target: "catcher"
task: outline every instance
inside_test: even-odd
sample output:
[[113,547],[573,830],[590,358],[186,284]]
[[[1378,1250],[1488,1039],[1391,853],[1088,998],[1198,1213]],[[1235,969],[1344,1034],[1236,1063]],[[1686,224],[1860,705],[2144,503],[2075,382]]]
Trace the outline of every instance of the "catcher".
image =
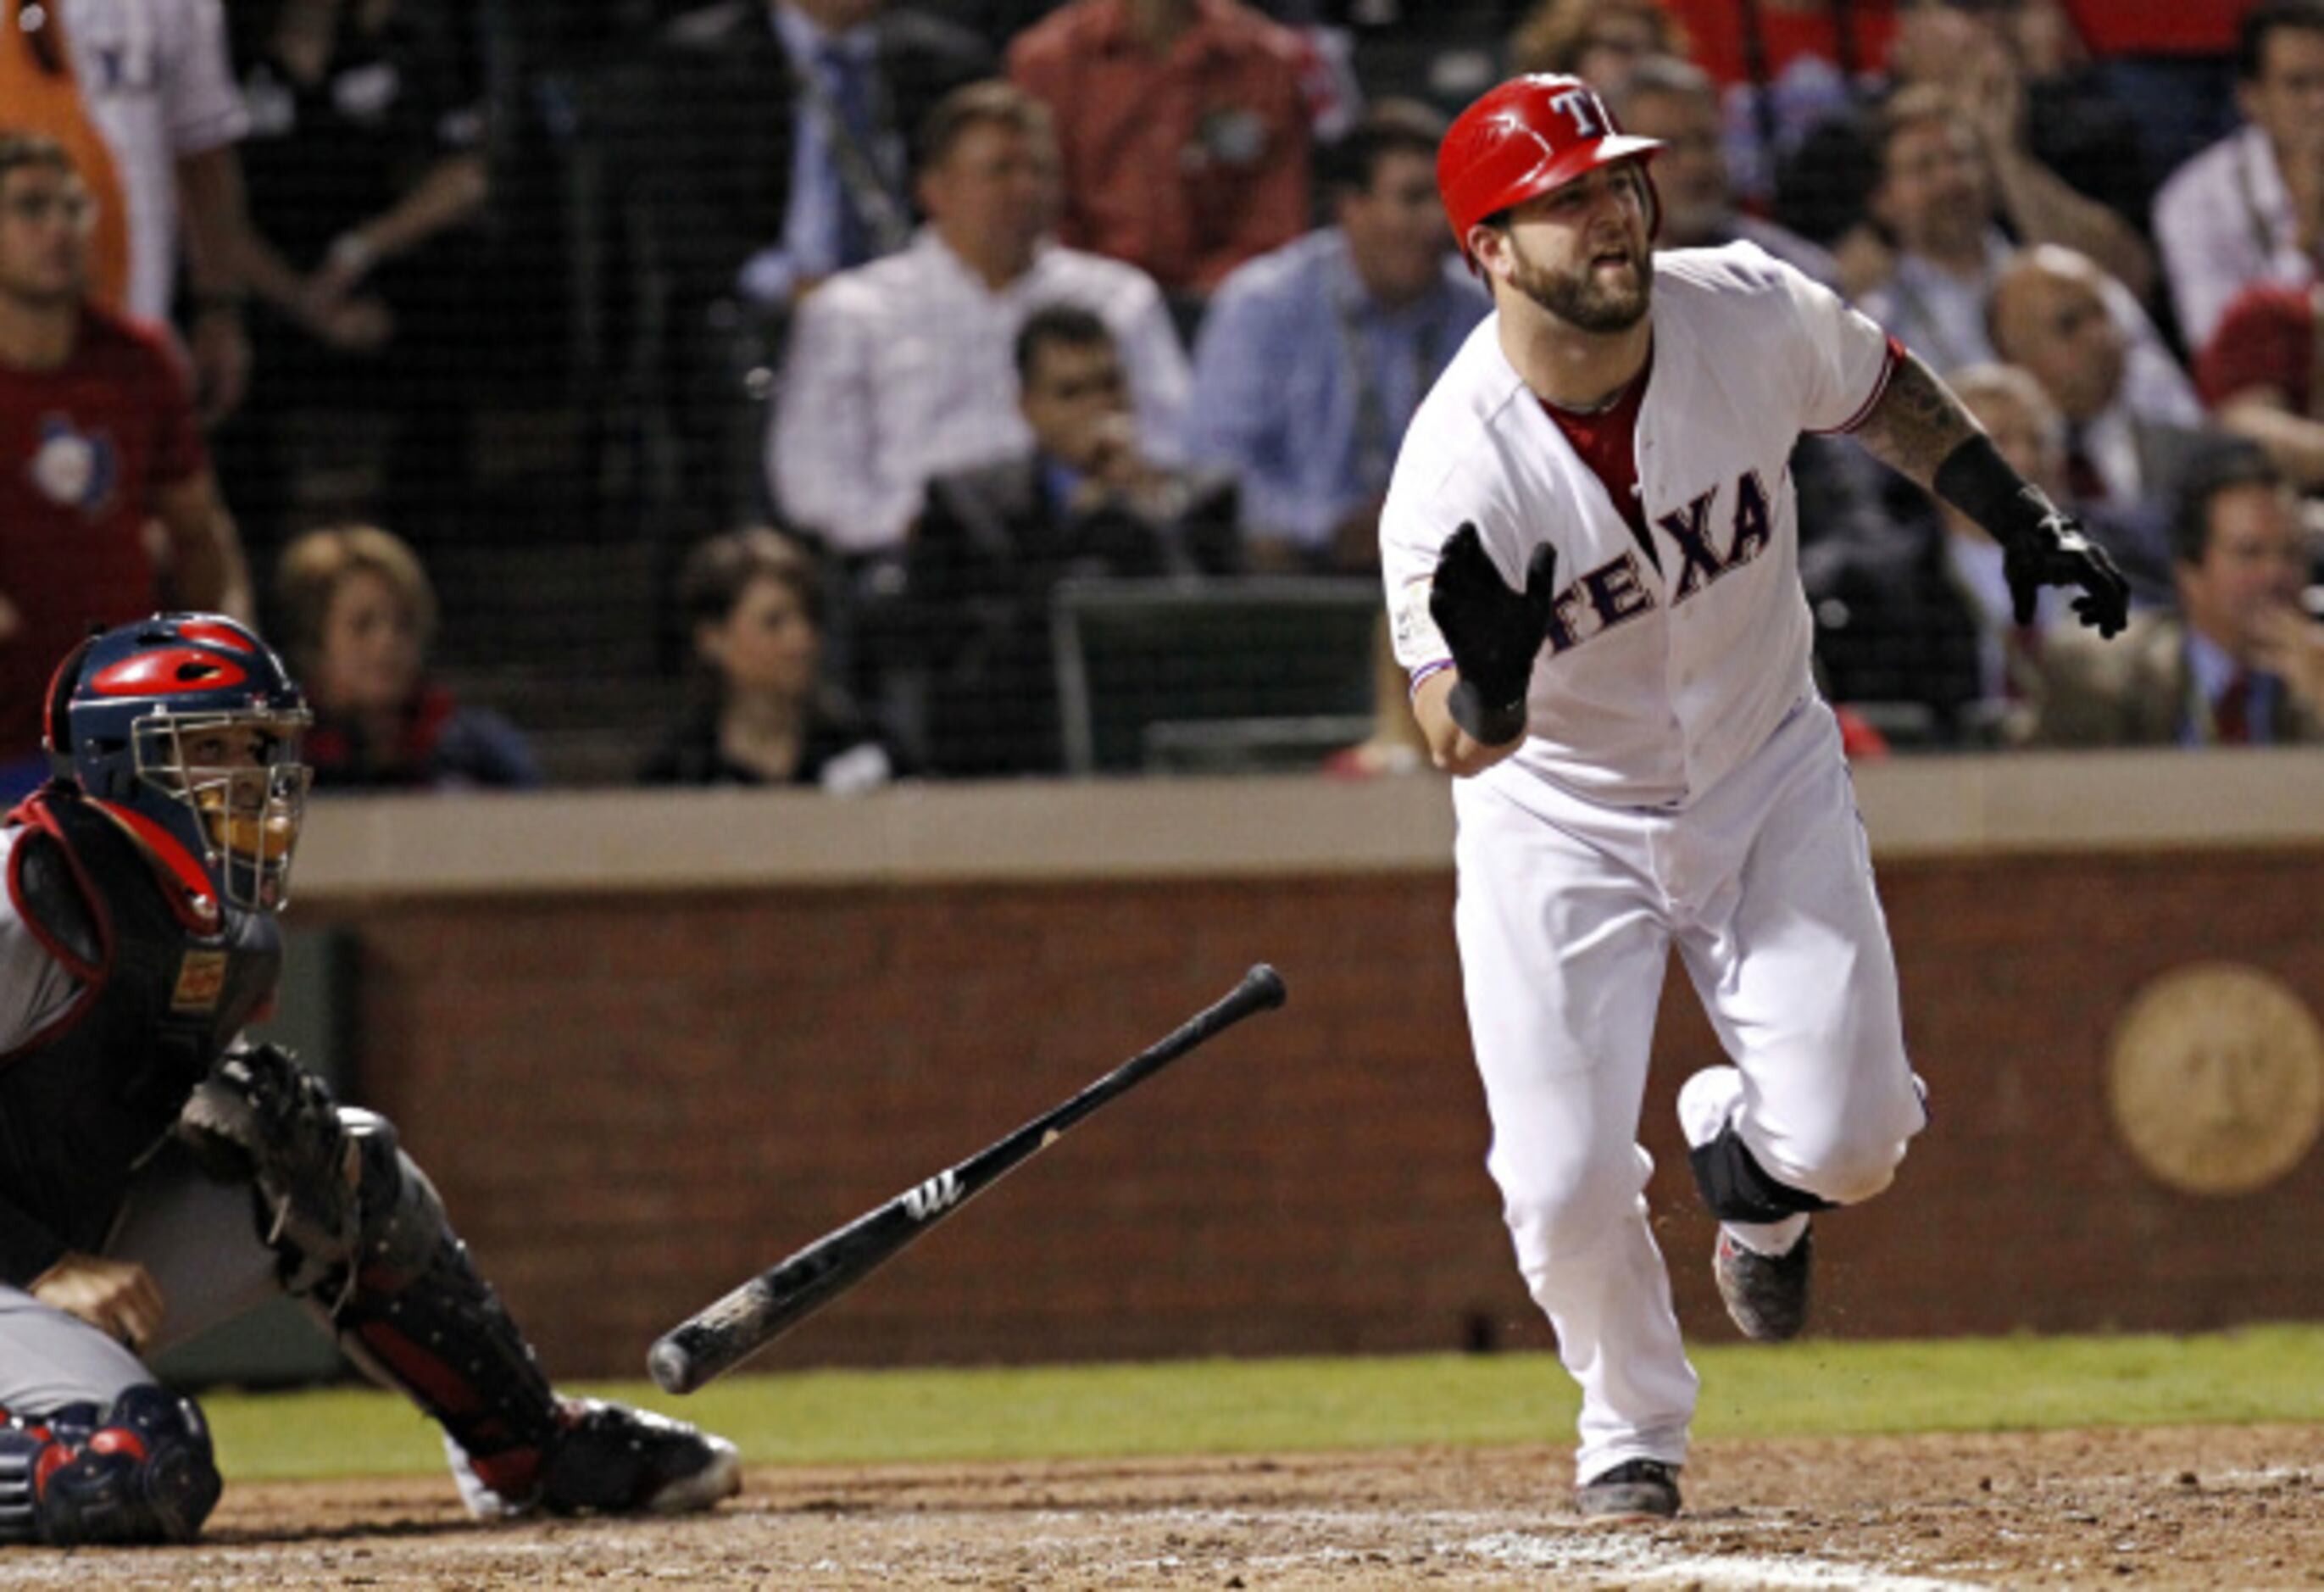
[[189,1541],[222,1492],[210,1438],[195,1401],[158,1384],[143,1358],[240,1313],[278,1289],[298,1297],[366,1374],[402,1391],[441,1425],[463,1497],[477,1514],[682,1512],[710,1507],[740,1486],[734,1447],[678,1422],[610,1402],[560,1397],[447,1223],[436,1192],[382,1116],[343,1106],[284,1052],[238,1037],[272,996],[281,963],[280,911],[310,775],[300,750],[309,712],[278,658],[248,628],[220,616],[172,614],[123,626],[85,641],[60,666],[47,693],[45,736],[55,775],[0,828],[6,890],[0,906],[0,1540],[63,1544]]

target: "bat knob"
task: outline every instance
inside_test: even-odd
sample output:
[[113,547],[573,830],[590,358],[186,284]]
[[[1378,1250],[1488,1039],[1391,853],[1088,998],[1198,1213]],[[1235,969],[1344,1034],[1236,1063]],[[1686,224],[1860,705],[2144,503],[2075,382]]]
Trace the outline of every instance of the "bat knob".
[[650,1374],[655,1383],[669,1394],[683,1394],[691,1392],[696,1385],[693,1376],[693,1358],[672,1334],[656,1342],[650,1351],[647,1362]]
[[1242,981],[1242,987],[1249,991],[1261,1009],[1278,1008],[1284,1004],[1287,996],[1286,987],[1281,975],[1268,963],[1258,963],[1250,967]]

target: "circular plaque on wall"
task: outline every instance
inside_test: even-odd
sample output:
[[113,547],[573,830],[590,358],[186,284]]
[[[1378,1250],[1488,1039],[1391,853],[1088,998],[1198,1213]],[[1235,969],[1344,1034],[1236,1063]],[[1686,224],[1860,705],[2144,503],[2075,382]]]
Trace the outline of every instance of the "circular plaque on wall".
[[2279,978],[2242,964],[2208,963],[2176,969],[2141,990],[2116,1026],[2108,1060],[2108,1097],[2117,1132],[2141,1164],[2161,1181],[2192,1195],[2229,1196],[2252,1192],[2283,1176],[2303,1157],[2324,1124],[2324,1032],[2299,996]]

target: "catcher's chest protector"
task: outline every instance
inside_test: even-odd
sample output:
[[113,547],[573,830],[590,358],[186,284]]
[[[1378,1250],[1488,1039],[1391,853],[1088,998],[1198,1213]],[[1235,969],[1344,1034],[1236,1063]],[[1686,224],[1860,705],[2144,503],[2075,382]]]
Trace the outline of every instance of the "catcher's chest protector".
[[76,797],[50,791],[18,810],[26,826],[9,858],[6,884],[19,917],[85,987],[58,1023],[0,1061],[0,1188],[78,1248],[99,1247],[133,1162],[170,1128],[190,1090],[231,1039],[267,1004],[280,976],[281,930],[271,917],[221,906],[214,930],[204,932],[181,917],[144,855],[108,818]]

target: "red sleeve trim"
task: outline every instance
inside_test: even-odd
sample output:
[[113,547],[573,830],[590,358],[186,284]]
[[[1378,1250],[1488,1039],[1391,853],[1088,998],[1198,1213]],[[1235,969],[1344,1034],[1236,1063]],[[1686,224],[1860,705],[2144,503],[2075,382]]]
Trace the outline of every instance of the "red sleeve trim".
[[20,919],[43,949],[81,985],[81,990],[52,1020],[12,1050],[0,1054],[1,1067],[52,1042],[88,1015],[108,978],[113,958],[113,924],[108,912],[69,845],[36,792],[10,815],[58,845],[89,904],[98,928],[105,965],[92,968],[65,947],[36,915],[25,910],[19,877],[23,841],[10,852],[5,882],[10,900]]
[[94,988],[105,982],[113,956],[113,925],[105,902],[43,801],[36,796],[21,805],[14,814],[31,830],[56,845],[90,911],[98,931],[103,964],[92,966],[71,950],[26,903],[20,877],[25,855],[23,839],[10,851],[6,884],[10,902],[20,920],[45,950],[77,979]]
[[1904,346],[1893,335],[1886,338],[1886,352],[1877,378],[1871,391],[1850,416],[1838,427],[1812,430],[1812,434],[1823,435],[1848,434],[1858,429],[1869,416],[1887,390],[1896,371],[1909,354]]
[[1452,660],[1446,658],[1430,662],[1411,671],[1409,694],[1416,697],[1419,688],[1428,679],[1452,667]]

